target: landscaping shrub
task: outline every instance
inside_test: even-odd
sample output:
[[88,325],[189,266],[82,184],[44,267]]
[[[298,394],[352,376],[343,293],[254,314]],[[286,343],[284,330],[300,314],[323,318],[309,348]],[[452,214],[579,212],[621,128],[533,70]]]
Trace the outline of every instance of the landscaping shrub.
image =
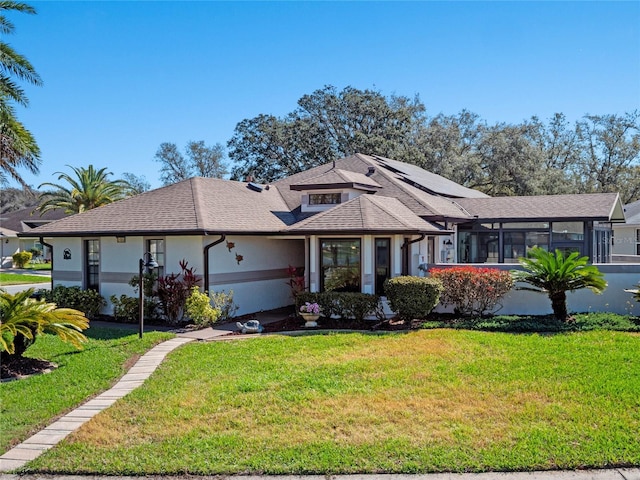
[[363,320],[366,316],[375,315],[381,318],[382,314],[382,307],[377,295],[353,292],[340,292],[327,291],[323,292],[301,292],[296,297],[296,311],[299,311],[301,305],[308,303],[317,303],[320,307],[322,316],[326,317],[337,316],[344,319],[355,319],[359,321]]
[[179,263],[181,270],[180,274],[171,274],[158,278],[157,287],[157,294],[161,304],[163,312],[167,319],[171,323],[177,323],[181,321],[183,316],[186,302],[192,288],[200,282],[200,277],[196,275],[194,267],[188,268],[188,262],[184,259]]
[[81,350],[82,345],[87,339],[81,332],[88,327],[88,321],[81,311],[67,308],[60,308],[55,303],[42,301],[32,298],[33,288],[13,294],[0,291],[0,334],[0,351],[10,356],[21,357],[28,347],[40,336],[46,333],[56,335],[62,340],[70,343]]
[[[160,307],[160,303],[155,291],[155,286],[158,279],[158,274],[153,271],[147,273],[143,273],[144,287],[143,297],[144,301],[144,317],[147,319],[156,319],[161,317]],[[139,276],[135,275],[128,283],[133,287],[137,297],[128,297],[136,301],[135,313],[135,320],[131,320],[134,322],[137,321],[138,314],[139,290]],[[129,303],[133,303],[133,300],[124,300]],[[132,308],[130,305],[127,309]],[[124,310],[122,313],[125,314]]]
[[432,278],[436,278],[442,282],[443,288],[440,298],[440,303],[444,306],[453,305],[455,313],[465,315],[481,315],[493,312],[503,296],[512,289],[514,282],[509,272],[493,268],[480,268],[468,266],[463,267],[441,268],[432,268],[429,272]]
[[60,285],[50,290],[42,290],[38,292],[47,300],[45,301],[54,303],[60,308],[69,308],[83,312],[90,319],[95,318],[106,305],[105,299],[96,291],[91,289],[83,290],[77,286],[68,287]]
[[220,317],[221,311],[211,305],[211,301],[209,297],[206,293],[201,293],[199,287],[193,286],[190,294],[186,301],[185,309],[188,316],[196,325],[203,326],[208,326],[214,324]]
[[433,309],[438,303],[443,288],[442,284],[438,279],[427,277],[405,276],[401,276],[385,280],[384,290],[391,307],[398,315],[401,319],[406,321],[418,318],[425,318]]
[[135,297],[130,297],[123,294],[118,297],[115,295],[110,296],[110,300],[113,305],[113,313],[115,321],[121,321],[127,323],[134,323],[138,321],[139,313],[139,299]]
[[23,268],[31,261],[32,257],[32,253],[28,251],[21,251],[12,255],[13,263],[16,268]]
[[218,322],[226,322],[231,320],[235,315],[238,309],[238,305],[234,303],[233,298],[234,295],[233,290],[229,290],[229,294],[224,291],[217,292],[213,292],[210,294],[211,302],[214,308],[219,311]]

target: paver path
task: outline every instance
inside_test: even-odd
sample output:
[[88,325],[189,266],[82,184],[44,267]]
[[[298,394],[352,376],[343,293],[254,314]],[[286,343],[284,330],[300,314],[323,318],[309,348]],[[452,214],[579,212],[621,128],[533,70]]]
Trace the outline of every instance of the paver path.
[[21,467],[55,445],[94,416],[114,403],[141,385],[155,370],[166,356],[170,352],[178,347],[194,340],[194,338],[176,337],[155,346],[140,358],[130,370],[110,389],[97,396],[59,419],[12,449],[0,456],[0,472],[7,472]]

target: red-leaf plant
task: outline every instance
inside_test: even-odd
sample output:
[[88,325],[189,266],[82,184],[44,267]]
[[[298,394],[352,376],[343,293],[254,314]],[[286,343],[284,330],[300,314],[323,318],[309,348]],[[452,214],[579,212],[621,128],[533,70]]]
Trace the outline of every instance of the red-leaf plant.
[[481,315],[493,312],[503,296],[512,289],[514,283],[510,272],[492,268],[465,267],[439,268],[433,268],[429,270],[431,276],[438,279],[442,282],[444,289],[440,297],[440,303],[444,306],[453,305],[455,313],[466,315]]
[[170,323],[177,323],[182,320],[186,301],[190,293],[192,287],[199,286],[202,278],[195,274],[195,267],[188,267],[188,262],[184,259],[178,263],[181,269],[181,274],[171,273],[158,279],[157,295],[160,300],[165,316]]

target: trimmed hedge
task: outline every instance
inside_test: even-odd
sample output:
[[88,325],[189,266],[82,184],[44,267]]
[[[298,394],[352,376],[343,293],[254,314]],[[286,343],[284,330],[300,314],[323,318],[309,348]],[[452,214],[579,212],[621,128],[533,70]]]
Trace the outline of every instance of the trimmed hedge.
[[338,292],[329,291],[325,292],[301,292],[296,297],[296,312],[300,312],[300,307],[307,302],[312,303],[317,303],[320,307],[322,316],[326,317],[337,316],[344,319],[351,318],[361,321],[367,316],[371,315],[375,315],[379,318],[383,318],[383,314],[379,296],[370,294],[349,292]]
[[86,317],[91,319],[96,317],[106,305],[105,299],[96,291],[91,289],[83,290],[78,286],[68,287],[59,285],[52,290],[41,290],[38,292],[47,302],[56,304],[58,308],[70,308],[84,312]]
[[402,320],[409,321],[415,319],[425,319],[428,315],[438,303],[443,289],[442,283],[436,279],[428,277],[406,276],[401,276],[385,280],[384,290],[391,307],[398,315]]

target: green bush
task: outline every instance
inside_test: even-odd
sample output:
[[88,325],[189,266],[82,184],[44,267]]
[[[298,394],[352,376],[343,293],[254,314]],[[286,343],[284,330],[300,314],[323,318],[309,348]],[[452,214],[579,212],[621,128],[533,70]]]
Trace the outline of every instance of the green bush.
[[77,286],[68,287],[59,285],[51,290],[43,290],[39,292],[43,295],[46,301],[54,303],[60,308],[69,308],[83,312],[87,318],[95,318],[106,305],[105,299],[96,291],[91,289],[83,290]]
[[21,251],[12,255],[13,263],[16,268],[23,268],[31,261],[32,257],[32,253],[28,251]]
[[208,326],[214,324],[220,317],[221,311],[211,305],[211,301],[209,297],[206,293],[201,293],[198,285],[191,288],[191,292],[186,301],[185,307],[187,315],[196,325],[203,326]]
[[139,313],[139,299],[135,297],[130,297],[123,294],[118,297],[115,295],[110,296],[110,300],[113,305],[113,315],[116,321],[121,321],[127,323],[134,323],[138,321]]
[[439,280],[427,277],[405,276],[401,276],[385,280],[384,289],[392,310],[396,312],[401,319],[407,321],[414,319],[426,318],[427,316],[439,302],[440,295],[443,290],[442,284]]
[[321,315],[326,317],[337,316],[344,319],[348,319],[352,318],[361,321],[367,316],[372,315],[382,318],[383,312],[378,296],[369,294],[353,292],[338,292],[326,291],[324,292],[301,292],[296,298],[296,311],[299,311],[300,307],[306,303],[317,303],[320,307],[321,311]]

